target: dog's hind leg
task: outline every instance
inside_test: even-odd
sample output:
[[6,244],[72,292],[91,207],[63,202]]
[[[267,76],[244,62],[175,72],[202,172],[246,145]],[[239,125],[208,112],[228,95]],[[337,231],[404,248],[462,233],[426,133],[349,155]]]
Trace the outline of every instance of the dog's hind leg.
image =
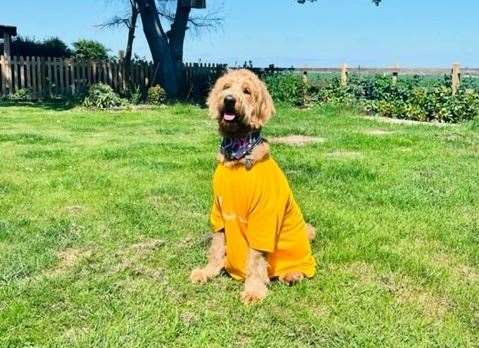
[[204,283],[213,278],[217,276],[225,266],[225,257],[226,253],[225,242],[225,236],[223,232],[218,232],[213,234],[212,243],[209,249],[208,254],[208,261],[207,265],[203,268],[198,268],[192,271],[190,275],[190,280],[195,283]]
[[250,248],[247,263],[247,272],[245,282],[244,289],[241,293],[241,299],[244,304],[252,304],[260,301],[266,297],[267,293],[267,286],[269,283],[269,278],[267,268],[267,262],[264,253]]
[[307,223],[306,226],[307,235],[308,239],[310,242],[314,240],[316,235],[316,230],[311,224]]

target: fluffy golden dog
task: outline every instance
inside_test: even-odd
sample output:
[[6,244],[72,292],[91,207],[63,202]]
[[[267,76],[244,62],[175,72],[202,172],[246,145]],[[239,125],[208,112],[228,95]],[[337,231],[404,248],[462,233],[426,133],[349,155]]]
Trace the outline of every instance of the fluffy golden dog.
[[212,243],[208,253],[208,262],[205,267],[196,269],[190,275],[192,282],[203,283],[216,276],[224,269],[235,279],[244,280],[244,290],[241,294],[241,298],[244,303],[253,303],[261,300],[267,295],[267,287],[271,278],[278,278],[282,283],[291,284],[315,274],[315,261],[312,255],[309,241],[314,237],[314,228],[306,224],[283,172],[269,154],[269,146],[266,140],[261,137],[261,129],[275,112],[272,99],[263,82],[253,73],[247,70],[235,70],[227,73],[217,81],[208,98],[209,112],[218,123],[219,131],[223,138],[218,156],[219,162],[213,178],[214,200],[211,215],[211,221],[214,231]]

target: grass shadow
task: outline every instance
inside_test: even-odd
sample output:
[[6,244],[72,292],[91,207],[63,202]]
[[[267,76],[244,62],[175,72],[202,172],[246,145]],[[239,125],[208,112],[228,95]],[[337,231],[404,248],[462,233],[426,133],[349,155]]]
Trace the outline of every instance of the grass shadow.
[[0,101],[0,107],[4,108],[9,107],[26,107],[37,108],[46,110],[51,111],[66,111],[74,108],[80,105],[79,101],[73,100],[60,99],[62,100],[55,100],[33,101]]

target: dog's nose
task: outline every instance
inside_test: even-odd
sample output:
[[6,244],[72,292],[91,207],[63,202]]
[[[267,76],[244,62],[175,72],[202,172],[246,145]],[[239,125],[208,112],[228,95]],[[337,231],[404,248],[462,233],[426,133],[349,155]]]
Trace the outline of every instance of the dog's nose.
[[234,96],[232,95],[227,95],[226,97],[225,95],[224,101],[225,105],[232,106],[236,103],[236,100]]

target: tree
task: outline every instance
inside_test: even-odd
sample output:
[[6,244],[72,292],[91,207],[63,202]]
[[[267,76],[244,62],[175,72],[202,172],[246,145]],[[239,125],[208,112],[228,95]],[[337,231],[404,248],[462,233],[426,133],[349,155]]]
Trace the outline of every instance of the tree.
[[[138,6],[143,26],[143,30],[148,43],[155,66],[155,72],[154,81],[160,83],[164,88],[170,97],[178,97],[180,92],[181,81],[185,33],[188,28],[188,22],[190,21],[191,7],[187,5],[191,1],[179,0],[161,0],[162,3],[176,1],[176,9],[170,18],[172,22],[170,31],[165,31],[160,18],[161,13],[158,9],[155,0],[134,0]],[[314,2],[317,0],[294,0],[300,3],[310,2]],[[383,0],[372,0],[377,6]]]
[[[168,50],[165,50],[163,54],[171,57],[170,61],[173,67],[167,70],[176,72],[176,76],[168,80],[176,80],[176,87],[173,83],[168,95],[177,97],[181,89],[182,79],[183,48],[184,38],[186,30],[191,29],[196,32],[213,29],[220,25],[222,19],[219,15],[219,10],[208,11],[205,15],[190,15],[189,10],[186,17],[178,16],[179,8],[183,8],[183,0],[154,0],[151,2],[156,8],[152,6],[154,14],[158,16],[158,22],[160,26],[164,23],[171,24],[171,29],[165,33],[162,26],[161,31]],[[124,26],[127,28],[128,32],[127,44],[124,57],[125,74],[129,76],[131,65],[131,60],[135,35],[137,20],[140,10],[140,1],[132,0],[115,0],[121,4],[128,4],[128,10],[124,13],[113,17],[109,20],[98,27],[108,29]],[[160,55],[154,55],[152,50],[153,59],[155,63],[155,79],[154,83],[161,83],[166,89],[164,75],[161,71],[165,71]],[[178,29],[183,32],[182,38],[177,36]],[[184,23],[185,20],[187,24],[182,24],[178,27],[180,22]],[[171,33],[174,33],[172,41]],[[168,56],[164,58],[168,62]]]
[[104,60],[108,59],[108,54],[109,50],[104,45],[97,41],[84,39],[81,39],[73,43],[74,51],[74,57],[78,59],[95,60]]
[[99,27],[104,29],[116,27],[120,26],[124,26],[128,29],[127,41],[123,63],[124,66],[125,80],[129,86],[131,84],[130,80],[131,70],[132,57],[133,53],[133,46],[137,24],[139,12],[137,4],[134,0],[128,0],[129,9],[128,13],[122,16],[115,16],[105,23],[101,24]]
[[[189,1],[179,0],[163,0],[159,4],[172,3],[176,2],[176,6],[174,12],[162,11],[158,9],[155,0],[135,0],[138,6],[142,21],[143,29],[155,66],[155,72],[154,81],[158,82],[162,85],[169,96],[174,98],[179,97],[182,84],[183,56],[185,34],[189,24],[198,28],[211,27],[223,20],[213,14],[201,17],[194,17],[190,16],[192,7],[188,5]],[[165,31],[161,18],[168,20],[171,24],[170,30]]]
[[[58,38],[54,37],[40,41],[26,37],[19,36],[13,40],[11,47],[11,54],[15,56],[49,57],[70,57],[72,53],[68,47],[63,41]],[[0,44],[0,52],[3,52],[3,44]]]

